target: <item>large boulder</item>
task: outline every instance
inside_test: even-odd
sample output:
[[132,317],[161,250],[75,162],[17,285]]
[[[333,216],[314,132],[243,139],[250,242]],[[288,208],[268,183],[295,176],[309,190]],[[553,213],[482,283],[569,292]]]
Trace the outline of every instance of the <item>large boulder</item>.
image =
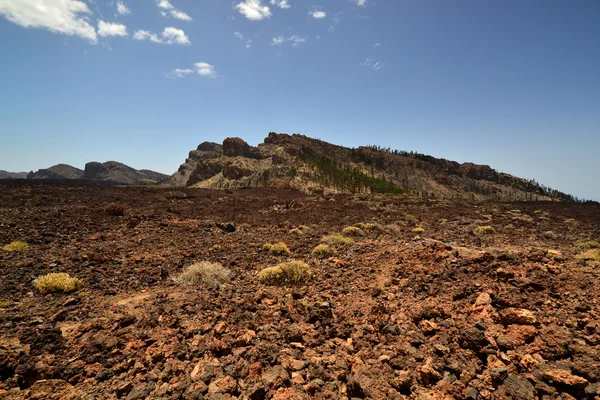
[[242,139],[237,137],[231,138],[226,138],[223,143],[223,155],[231,157],[239,156],[248,157],[250,156],[251,152],[250,146]]

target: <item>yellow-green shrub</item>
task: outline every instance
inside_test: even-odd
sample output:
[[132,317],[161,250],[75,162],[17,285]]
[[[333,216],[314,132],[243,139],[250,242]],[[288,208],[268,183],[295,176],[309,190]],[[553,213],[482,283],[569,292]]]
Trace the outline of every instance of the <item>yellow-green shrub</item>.
[[417,227],[412,229],[412,232],[416,234],[420,234],[424,233],[425,229],[421,227]]
[[347,236],[354,236],[352,237],[364,236],[365,234],[363,230],[355,226],[347,226],[349,227],[345,227],[342,231],[342,235]]
[[305,283],[310,279],[312,275],[310,268],[306,263],[299,261],[292,261],[283,263],[273,267],[269,267],[264,269],[259,273],[258,277],[261,282],[268,285],[292,284]]
[[354,239],[340,235],[329,235],[322,238],[321,242],[329,245],[348,244],[352,243]]
[[70,277],[68,273],[50,273],[34,279],[33,286],[42,293],[54,293],[59,292],[68,293],[76,291],[83,287],[83,282],[79,279]]
[[591,249],[593,250],[588,250],[576,256],[576,258],[583,260],[588,260],[599,261],[600,263],[600,249]]
[[335,256],[335,249],[326,244],[320,244],[314,248],[312,252],[312,255],[317,258],[322,259],[328,258],[333,256],[334,254]]
[[279,256],[288,256],[292,253],[291,252],[286,244],[282,242],[281,242],[271,245],[269,250],[272,255]]
[[477,235],[487,235],[495,233],[495,229],[491,226],[480,226],[474,229],[474,233]]
[[26,242],[20,241],[14,241],[2,247],[3,250],[9,252],[24,252],[28,251],[29,247],[29,246]]

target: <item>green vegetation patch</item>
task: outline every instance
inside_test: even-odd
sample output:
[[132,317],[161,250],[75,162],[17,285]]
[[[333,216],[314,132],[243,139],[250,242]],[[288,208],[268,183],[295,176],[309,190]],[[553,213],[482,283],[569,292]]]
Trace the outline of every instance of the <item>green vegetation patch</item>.
[[286,244],[282,242],[278,242],[280,243],[272,244],[266,244],[263,246],[263,250],[269,251],[272,255],[279,256],[287,256],[291,255],[291,252]]
[[322,238],[321,242],[332,246],[336,245],[353,243],[353,239],[349,237],[347,237],[340,235],[329,235]]
[[577,259],[586,260],[591,260],[600,262],[600,249],[592,249],[584,252],[576,256]]
[[425,232],[424,228],[420,227],[415,227],[417,228],[413,228],[411,231],[416,234],[423,234]]
[[363,230],[355,226],[350,226],[343,228],[342,233],[343,236],[347,236],[354,237],[364,236],[365,234]]

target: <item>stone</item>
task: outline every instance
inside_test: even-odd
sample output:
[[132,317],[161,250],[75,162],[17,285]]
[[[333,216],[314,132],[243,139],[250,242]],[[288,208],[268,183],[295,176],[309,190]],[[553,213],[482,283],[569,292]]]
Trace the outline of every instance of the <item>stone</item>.
[[492,379],[493,382],[498,383],[499,383],[505,380],[508,376],[508,372],[507,368],[501,367],[503,368],[494,368],[490,371],[490,375]]
[[536,325],[538,321],[533,312],[529,310],[521,308],[508,308],[501,311],[500,314],[502,321],[506,324]]
[[115,388],[115,393],[118,398],[122,397],[129,393],[133,387],[130,381],[123,381],[118,383],[117,384]]
[[500,385],[495,393],[495,398],[502,399],[506,398],[514,400],[529,400],[537,398],[536,395],[534,386],[526,379],[520,376],[513,375],[510,376]]
[[208,387],[208,393],[232,393],[236,391],[237,387],[237,381],[232,377],[228,375],[224,375],[218,378],[217,378],[210,383]]
[[141,384],[133,388],[129,393],[126,398],[126,400],[140,400],[148,398],[150,393],[155,389],[155,383],[150,383],[148,384]]
[[261,379],[264,384],[269,386],[275,388],[288,385],[290,380],[290,376],[286,369],[281,365],[277,365],[270,368],[262,374]]
[[542,376],[547,380],[556,383],[579,388],[585,388],[589,383],[585,378],[572,374],[570,370],[556,369],[546,370],[542,372]]
[[393,379],[392,378],[391,384],[393,388],[401,392],[404,392],[409,390],[413,382],[412,374],[407,371],[399,371]]
[[492,301],[492,300],[489,294],[485,292],[482,292],[477,298],[474,305],[474,308],[483,307],[489,305],[491,305]]
[[508,271],[502,268],[498,268],[496,271],[496,276],[499,281],[504,282],[510,279],[513,279],[515,275],[514,272]]

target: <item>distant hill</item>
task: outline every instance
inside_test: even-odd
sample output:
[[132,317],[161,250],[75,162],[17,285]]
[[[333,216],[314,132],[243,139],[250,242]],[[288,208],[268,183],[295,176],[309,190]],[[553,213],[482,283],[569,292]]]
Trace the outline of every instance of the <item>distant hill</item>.
[[53,166],[46,169],[41,169],[35,172],[31,172],[27,175],[27,179],[82,179],[83,175],[83,171],[75,167],[65,164],[58,164]]
[[62,180],[79,180],[107,182],[130,185],[156,183],[169,177],[167,175],[148,170],[137,170],[119,162],[111,161],[105,163],[93,162],[87,163],[84,170],[65,164],[59,164],[45,169],[41,169],[35,172],[31,172],[26,175],[27,179]]
[[10,172],[2,170],[0,170],[0,179],[24,179],[26,178],[28,173],[26,172]]
[[221,144],[205,142],[190,152],[188,158],[162,185],[172,187],[230,188],[261,186],[291,188],[311,193],[412,193],[427,197],[520,200],[575,200],[571,196],[545,187],[533,181],[498,172],[486,165],[456,162],[420,154],[368,146],[356,148],[347,148],[297,134],[290,135],[271,132],[261,145],[253,148],[240,138],[228,138]]

